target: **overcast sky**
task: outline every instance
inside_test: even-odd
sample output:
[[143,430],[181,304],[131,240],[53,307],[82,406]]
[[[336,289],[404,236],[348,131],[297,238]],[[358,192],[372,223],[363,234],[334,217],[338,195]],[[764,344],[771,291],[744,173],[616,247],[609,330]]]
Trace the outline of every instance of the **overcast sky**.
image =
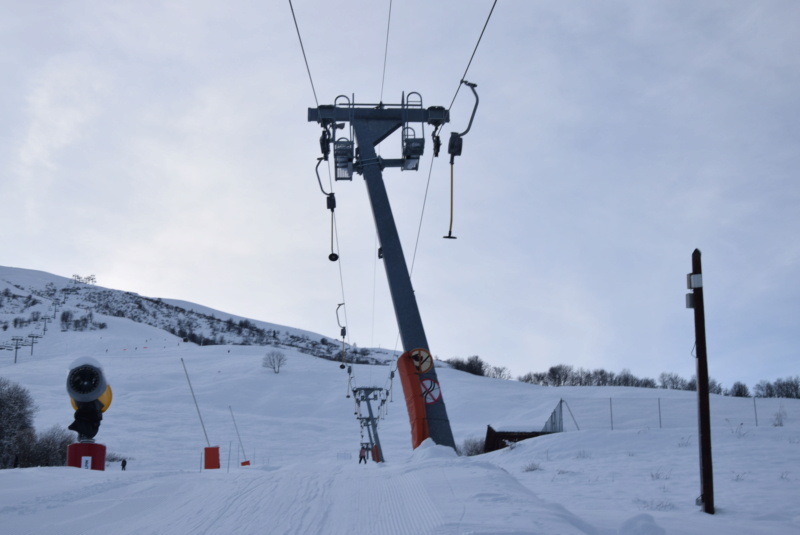
[[[499,0],[466,78],[478,84],[480,106],[455,167],[454,240],[443,240],[449,225],[449,167],[446,153],[431,163],[430,139],[418,173],[387,169],[384,176],[409,265],[418,241],[412,279],[432,353],[442,358],[478,356],[517,375],[563,363],[657,378],[659,372],[695,373],[693,312],[685,308],[686,279],[695,247],[703,252],[710,375],[726,385],[797,375],[800,338],[800,31],[800,4],[794,1],[553,2]],[[330,215],[314,174],[321,127],[307,121],[307,108],[316,106],[288,1],[1,1],[0,167],[2,177],[0,264],[69,276],[95,274],[99,285],[156,297],[184,299],[235,314],[337,336],[336,306],[344,300],[350,343],[396,348],[397,330],[363,179],[335,183],[340,263],[330,263]],[[404,92],[419,91],[425,106],[450,106],[493,1],[394,1],[386,0],[293,0],[319,104],[332,104],[341,93],[365,103],[399,103]],[[469,90],[459,91],[441,139],[466,128],[474,100]],[[383,157],[399,157],[397,134],[379,146]]]

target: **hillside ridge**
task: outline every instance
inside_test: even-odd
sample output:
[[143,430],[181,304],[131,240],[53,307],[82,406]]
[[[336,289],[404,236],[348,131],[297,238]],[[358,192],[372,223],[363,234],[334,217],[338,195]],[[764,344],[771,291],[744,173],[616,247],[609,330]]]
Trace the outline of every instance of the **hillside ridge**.
[[[86,277],[75,276],[71,279],[41,271],[0,266],[0,347],[11,349],[14,345],[27,346],[38,337],[43,336],[48,328],[59,328],[63,331],[99,330],[106,327],[103,316],[123,318],[160,329],[198,346],[219,345],[245,345],[289,347],[320,358],[368,364],[383,364],[393,356],[389,351],[364,348],[345,343],[343,356],[342,343],[312,332],[268,322],[254,320],[226,313],[185,301],[143,296],[133,292],[105,288],[94,284],[94,276]],[[23,338],[22,342],[13,342],[14,337]]]

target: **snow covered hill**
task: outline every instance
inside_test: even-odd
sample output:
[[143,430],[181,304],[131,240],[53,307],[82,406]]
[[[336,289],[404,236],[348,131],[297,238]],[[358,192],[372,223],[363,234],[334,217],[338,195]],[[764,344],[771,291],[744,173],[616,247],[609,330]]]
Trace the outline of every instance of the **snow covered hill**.
[[[94,276],[84,277],[75,275],[70,279],[39,271],[0,266],[0,325],[4,330],[0,337],[0,347],[9,348],[12,335],[19,334],[41,336],[46,330],[50,321],[56,329],[81,331],[103,329],[106,322],[95,319],[95,315],[121,317],[158,328],[196,345],[269,345],[294,347],[305,353],[328,359],[340,359],[342,351],[341,344],[309,331],[267,322],[252,320],[181,300],[145,297],[134,293],[108,289],[94,285]],[[345,343],[344,353],[347,360],[362,363],[384,363],[393,359],[394,353],[389,351],[352,347]],[[10,325],[27,332],[6,332]]]
[[[796,400],[754,400],[712,396],[714,464],[717,515],[706,515],[693,503],[700,490],[694,394],[690,392],[627,388],[551,388],[474,376],[441,366],[438,374],[457,443],[485,435],[486,428],[539,430],[562,398],[566,432],[535,438],[493,453],[460,458],[449,449],[427,443],[412,451],[409,424],[398,381],[390,382],[391,365],[353,365],[356,386],[392,387],[393,399],[378,427],[386,463],[357,464],[357,451],[361,438],[352,398],[347,398],[347,376],[334,361],[314,357],[299,347],[281,347],[288,361],[278,375],[260,365],[265,352],[276,346],[242,345],[199,346],[154,326],[95,312],[92,319],[105,328],[63,331],[52,323],[34,347],[19,348],[15,365],[12,351],[0,351],[0,375],[27,387],[39,408],[35,423],[38,430],[71,423],[72,413],[65,387],[67,368],[76,358],[88,356],[100,361],[115,395],[96,438],[114,454],[128,459],[127,472],[112,461],[104,473],[64,467],[0,470],[0,527],[3,534],[246,534],[255,533],[394,534],[449,533],[546,534],[618,534],[800,533],[800,403]],[[189,372],[210,443],[221,447],[222,469],[201,471],[203,449],[207,444],[180,359]],[[41,273],[1,269],[0,292],[40,286]],[[1,313],[0,320],[11,322],[2,337],[27,336],[33,324],[15,328],[13,318],[31,314],[31,307]],[[234,413],[245,451],[240,446],[230,413]]]

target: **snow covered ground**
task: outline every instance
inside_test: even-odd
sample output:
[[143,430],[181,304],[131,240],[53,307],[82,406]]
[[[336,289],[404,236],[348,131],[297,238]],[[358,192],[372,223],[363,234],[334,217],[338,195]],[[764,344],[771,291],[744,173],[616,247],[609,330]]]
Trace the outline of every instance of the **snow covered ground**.
[[[395,381],[389,412],[378,428],[387,463],[356,464],[360,436],[352,399],[346,399],[347,377],[336,363],[285,350],[288,362],[278,375],[260,365],[267,348],[250,346],[196,347],[159,330],[108,316],[108,329],[79,333],[50,329],[34,348],[21,348],[16,366],[11,352],[0,352],[0,375],[27,387],[40,409],[35,424],[40,432],[54,424],[69,425],[73,414],[64,385],[70,362],[87,355],[100,361],[115,395],[96,438],[112,453],[128,458],[127,472],[111,462],[104,473],[64,467],[0,470],[0,533],[18,535],[323,533],[328,534],[473,533],[516,534],[800,534],[800,403],[796,400],[759,400],[712,397],[716,515],[705,515],[694,502],[700,491],[694,393],[632,388],[550,388],[473,376],[440,366],[439,375],[456,441],[484,436],[487,428],[539,430],[561,398],[565,399],[565,432],[531,439],[512,448],[474,457],[457,457],[450,449],[426,443],[414,451],[399,381]],[[221,470],[200,470],[205,439],[180,359],[185,359],[211,444],[221,446]],[[356,386],[388,386],[389,367],[354,366]],[[235,414],[245,453],[240,449],[230,410]],[[777,412],[784,411],[783,427],[772,426]],[[252,466],[240,466],[246,456]]]

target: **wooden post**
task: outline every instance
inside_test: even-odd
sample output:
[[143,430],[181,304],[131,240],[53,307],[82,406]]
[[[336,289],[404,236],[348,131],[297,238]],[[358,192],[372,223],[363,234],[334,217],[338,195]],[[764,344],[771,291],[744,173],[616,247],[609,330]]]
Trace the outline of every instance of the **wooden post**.
[[696,345],[696,356],[698,411],[698,425],[700,457],[701,494],[697,502],[703,506],[704,512],[711,514],[715,514],[714,501],[710,418],[709,385],[704,310],[703,284],[702,277],[701,254],[700,249],[695,249],[692,255],[692,271],[687,278],[687,287],[694,292],[687,297],[687,306],[694,309]]

